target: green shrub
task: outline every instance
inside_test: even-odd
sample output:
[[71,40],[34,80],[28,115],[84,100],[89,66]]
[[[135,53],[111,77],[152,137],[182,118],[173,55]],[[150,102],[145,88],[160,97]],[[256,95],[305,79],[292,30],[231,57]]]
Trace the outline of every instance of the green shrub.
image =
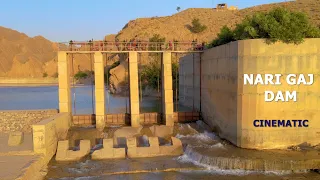
[[52,77],[54,78],[58,78],[58,72],[54,73]]
[[149,38],[149,42],[165,42],[165,37],[162,37],[158,34],[154,34],[153,37]]
[[[153,45],[152,43],[149,47],[149,50],[153,51],[156,50],[160,50],[161,46],[162,45],[163,45],[165,41],[165,37],[162,37],[158,34],[154,34],[153,37],[149,38],[149,42],[153,42]],[[154,43],[156,42],[157,42],[159,43]]]
[[44,71],[43,76],[44,78],[48,76],[49,75],[45,72]]
[[143,83],[143,88],[147,86],[151,87],[153,89],[157,89],[158,85],[158,81],[161,86],[161,65],[159,59],[155,59],[148,64],[144,66],[141,72],[141,80]]
[[[153,89],[157,89],[159,85],[160,87],[161,85],[161,79],[162,81],[161,72],[161,64],[159,60],[160,59],[157,59],[144,66],[141,72],[141,79],[143,88],[145,88],[147,86],[152,88]],[[178,63],[172,63],[172,77],[174,87],[175,85],[177,83],[175,82],[179,80],[175,77],[179,78],[178,69]]]
[[320,38],[320,29],[310,23],[308,18],[306,14],[299,12],[290,11],[284,8],[276,8],[268,12],[259,12],[250,17],[248,16],[239,24],[232,30],[226,27],[226,26],[222,28],[216,39],[213,40],[209,46],[210,47],[218,46],[232,41],[239,40],[252,39],[265,38],[267,41],[267,43],[273,43],[279,41],[286,43],[291,43],[298,44],[302,43],[304,38]]
[[76,80],[83,79],[88,77],[88,74],[87,73],[82,71],[78,71],[74,76],[74,77]]
[[213,42],[209,44],[208,47],[209,48],[221,45],[235,40],[234,38],[234,34],[232,30],[226,26],[223,26],[219,34],[218,34],[216,39],[212,41]]
[[199,19],[193,19],[192,22],[192,26],[189,26],[189,30],[193,33],[199,33],[204,31],[205,29],[206,31],[207,26],[201,24]]

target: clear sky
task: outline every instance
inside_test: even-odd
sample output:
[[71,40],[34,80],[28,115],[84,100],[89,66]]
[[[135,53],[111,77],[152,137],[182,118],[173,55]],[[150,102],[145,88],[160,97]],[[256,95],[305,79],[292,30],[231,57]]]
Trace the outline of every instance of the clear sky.
[[91,39],[102,39],[105,35],[119,32],[128,21],[134,19],[142,17],[164,16],[175,14],[177,5],[183,10],[189,8],[212,8],[218,3],[225,3],[236,6],[240,9],[256,5],[270,3],[280,2],[285,0],[3,0],[0,5],[1,9],[0,14],[0,25],[9,28],[22,32],[32,37],[40,35],[52,41],[86,40]]

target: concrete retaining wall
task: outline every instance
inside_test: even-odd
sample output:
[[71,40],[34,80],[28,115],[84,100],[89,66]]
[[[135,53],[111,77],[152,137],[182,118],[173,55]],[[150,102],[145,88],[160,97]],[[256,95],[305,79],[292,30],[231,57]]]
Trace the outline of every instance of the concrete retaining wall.
[[[261,39],[233,42],[207,50],[201,56],[201,109],[202,115],[205,121],[218,132],[221,137],[226,139],[239,147],[261,149],[283,148],[304,143],[309,143],[313,145],[320,143],[320,49],[320,39],[306,39],[304,43],[299,45],[295,45],[280,43],[268,45]],[[193,79],[198,79],[198,69],[200,69],[199,57],[194,64],[192,55],[188,55],[180,60],[180,74],[179,78],[180,86],[180,102],[184,105],[190,106],[190,102],[197,102],[199,97],[197,92],[200,88],[199,83]],[[243,74],[282,74],[281,85],[244,85]],[[252,122],[257,119],[260,120],[280,120],[309,119],[309,127],[255,127]],[[275,91],[297,91],[297,102],[290,101],[288,102],[265,102],[264,98],[266,90]],[[288,85],[285,80],[287,74],[314,74],[314,82],[312,86],[300,85]],[[197,88],[191,91],[191,87]]]
[[0,124],[1,124],[0,128],[0,132],[8,133],[11,132],[15,131],[28,132],[32,132],[32,125],[37,123],[41,121],[41,120],[52,116],[58,113],[58,109],[44,109],[42,110],[1,110],[0,113]]
[[58,140],[64,140],[67,136],[68,130],[71,124],[71,115],[68,113],[60,113],[56,115],[46,119],[34,125],[33,126],[33,144],[34,152],[38,154],[43,154],[45,158],[46,161],[49,161],[53,156],[56,152]]
[[179,63],[179,103],[184,105],[195,109],[196,110],[200,110],[200,59],[200,55],[201,54],[198,53],[190,55],[181,58],[180,62]]

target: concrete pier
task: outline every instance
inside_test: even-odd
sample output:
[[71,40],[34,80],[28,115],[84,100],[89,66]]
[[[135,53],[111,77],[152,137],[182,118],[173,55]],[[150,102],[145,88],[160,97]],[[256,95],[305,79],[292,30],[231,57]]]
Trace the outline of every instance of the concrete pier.
[[[104,61],[104,52],[100,51],[98,52],[92,52],[94,57],[95,91],[95,106],[96,124],[96,128],[100,130],[104,129],[106,123],[105,120],[106,109],[105,100]],[[174,111],[173,107],[172,66],[172,61],[171,56],[172,52],[163,52],[161,64],[162,68],[162,108],[163,118],[166,126],[174,126],[173,112]],[[138,51],[129,51],[129,61],[128,65],[129,73],[129,86],[130,88],[129,93],[131,124],[132,127],[137,127],[141,126],[140,119],[139,89],[138,72]],[[67,56],[68,52],[59,52],[58,58],[59,64],[59,106],[60,112],[69,112],[71,115],[72,109],[71,95],[70,86],[70,63]]]
[[58,52],[58,70],[59,78],[58,76],[59,82],[59,111],[62,112],[66,112],[71,114],[72,110],[71,101],[70,82],[70,73],[68,57],[66,52]]
[[95,96],[96,116],[96,128],[100,130],[103,130],[105,126],[105,92],[104,73],[104,55],[100,52],[96,52],[95,51],[94,56],[95,84]]
[[130,89],[129,92],[130,106],[131,122],[131,126],[134,127],[139,127],[140,125],[140,115],[139,100],[139,96],[138,77],[138,53],[136,52],[129,52],[129,85]]
[[166,126],[172,126],[174,125],[173,114],[173,98],[172,79],[172,67],[171,60],[172,62],[171,56],[171,52],[163,52],[162,60],[161,64],[162,62],[162,110],[163,116]]

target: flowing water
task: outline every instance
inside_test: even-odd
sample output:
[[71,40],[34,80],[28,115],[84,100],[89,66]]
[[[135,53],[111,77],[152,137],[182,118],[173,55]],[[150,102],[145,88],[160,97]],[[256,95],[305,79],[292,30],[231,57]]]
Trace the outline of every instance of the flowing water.
[[[178,157],[161,157],[147,158],[112,160],[100,160],[98,161],[92,160],[88,157],[76,162],[56,162],[53,157],[48,166],[46,179],[54,180],[89,179],[146,179],[165,179],[169,180],[174,179],[211,179],[234,180],[255,180],[258,178],[261,180],[279,180],[302,179],[320,179],[320,175],[313,172],[304,171],[299,173],[293,173],[289,171],[257,171],[222,169],[206,164],[203,156],[200,162],[197,156],[196,158],[193,152],[187,149],[190,146],[205,149],[215,149],[227,152],[232,149],[223,141],[213,133],[209,132],[202,121],[197,121],[197,123],[183,124],[176,124],[173,135],[181,140],[185,148],[185,154]],[[83,128],[75,129],[71,131],[72,136],[71,140],[81,139],[87,135],[91,136],[91,142],[98,137],[112,137],[112,133],[117,127],[113,127],[102,132],[98,132],[93,129],[87,128]],[[98,141],[91,149],[99,149],[102,145]],[[143,141],[140,145],[144,146],[148,144]],[[162,146],[168,143],[163,141]],[[227,164],[228,158],[225,163]]]

